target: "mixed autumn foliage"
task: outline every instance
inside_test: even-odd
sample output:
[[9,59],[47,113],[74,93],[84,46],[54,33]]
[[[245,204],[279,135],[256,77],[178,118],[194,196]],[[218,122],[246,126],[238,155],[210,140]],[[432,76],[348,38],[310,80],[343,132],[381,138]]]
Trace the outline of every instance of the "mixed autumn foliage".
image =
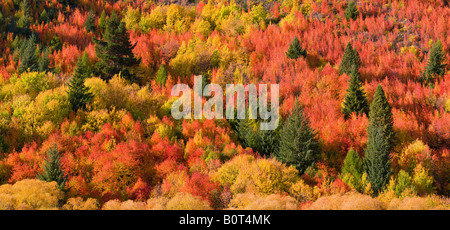
[[[322,0],[177,1],[171,4],[167,1],[47,0],[1,0],[0,8],[0,209],[450,209],[450,183],[450,58],[450,8],[447,1],[402,0],[348,1]],[[278,130],[260,132],[256,120],[175,119],[171,118],[171,106],[177,98],[171,96],[172,86],[178,83],[193,84],[194,75],[204,75],[204,81],[222,86],[229,84],[279,84],[281,121]]]

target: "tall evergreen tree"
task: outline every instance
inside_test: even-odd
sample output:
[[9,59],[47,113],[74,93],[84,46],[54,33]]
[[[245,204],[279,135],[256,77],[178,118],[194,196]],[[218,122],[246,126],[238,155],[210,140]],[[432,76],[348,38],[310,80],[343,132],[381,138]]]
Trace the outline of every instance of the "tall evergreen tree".
[[30,26],[31,22],[30,20],[31,16],[30,7],[28,1],[29,0],[22,0],[21,4],[20,2],[20,7],[21,15],[16,25],[19,32],[23,34],[28,35],[31,33]]
[[351,19],[356,20],[359,14],[359,12],[356,5],[356,2],[352,0],[349,0],[347,4],[347,7],[344,13],[344,17],[348,20]]
[[42,54],[42,56],[39,60],[39,67],[38,67],[40,72],[48,71],[49,69],[49,63],[50,65],[49,56],[49,48],[45,48]]
[[38,57],[36,54],[36,39],[34,35],[31,36],[31,37],[23,42],[20,51],[20,59],[19,72],[22,73],[28,71],[37,71],[39,66],[38,63]]
[[395,143],[395,135],[393,127],[393,117],[391,107],[388,102],[383,89],[381,85],[378,85],[372,102],[370,105],[369,120],[369,124],[367,130],[369,136],[373,134],[370,132],[375,130],[369,127],[381,127],[385,137],[386,137],[389,151],[393,150]]
[[66,181],[67,181],[67,176],[66,176],[61,164],[61,154],[56,144],[54,143],[52,147],[47,151],[47,155],[46,159],[44,159],[43,173],[38,174],[37,177],[38,179],[49,182],[54,181],[56,181],[60,190],[64,190]]
[[87,63],[87,53],[85,52],[82,58],[79,59],[76,67],[75,72],[69,84],[69,88],[68,93],[69,101],[72,106],[72,110],[76,112],[80,109],[85,109],[87,104],[92,100],[93,96],[88,87],[84,86],[85,78],[90,76],[90,72],[89,67]]
[[291,114],[284,124],[280,134],[280,146],[277,157],[279,160],[288,165],[292,165],[298,169],[299,174],[303,174],[305,170],[317,160],[321,152],[316,132],[310,127],[310,122],[303,114],[303,109],[299,103],[297,102]]
[[343,56],[341,63],[339,67],[339,75],[341,75],[345,73],[348,75],[350,75],[354,67],[355,69],[356,67],[356,72],[359,72],[359,69],[361,65],[361,60],[358,53],[356,49],[353,49],[353,48],[350,42],[347,45],[345,50]]
[[382,127],[378,126],[369,126],[369,131],[367,147],[365,152],[364,165],[367,174],[367,178],[371,185],[374,195],[378,195],[387,183],[392,171],[390,167],[389,142],[386,135],[383,131]]
[[92,9],[90,10],[85,22],[84,26],[87,32],[95,32],[95,16],[93,11]]
[[259,136],[260,144],[259,142],[260,147],[258,151],[259,151],[262,156],[266,156],[268,157],[273,155],[275,156],[278,152],[280,139],[278,130],[260,130],[259,132]]
[[445,72],[445,66],[446,68],[445,60],[445,56],[443,50],[442,45],[440,41],[436,41],[438,42],[434,43],[430,51],[428,59],[428,63],[424,71],[419,79],[422,83],[424,85],[432,87],[434,86],[434,83],[438,77],[443,76]]
[[368,138],[367,147],[365,151],[365,156],[364,161],[365,169],[375,195],[377,195],[386,184],[391,173],[390,166],[390,160],[389,153],[393,150],[395,141],[395,135],[393,127],[393,121],[391,109],[381,85],[378,85],[372,102],[370,106],[369,119],[369,124],[367,128]]
[[103,10],[99,18],[98,23],[98,27],[103,31],[105,30],[106,26],[106,14],[105,10]]
[[245,119],[238,119],[237,123],[238,137],[242,146],[245,148],[249,147],[257,151],[259,150],[259,142],[260,142],[258,133],[257,124],[256,120],[250,119],[249,118],[248,110]]
[[105,30],[102,34],[102,40],[94,39],[96,55],[101,60],[96,65],[97,70],[103,79],[108,80],[114,75],[120,73],[126,80],[135,81],[134,76],[130,73],[129,68],[139,63],[132,52],[132,51],[136,44],[132,45],[129,39],[129,35],[125,27],[125,23],[120,21],[117,14],[114,10],[110,18],[106,22]]
[[286,53],[287,57],[291,59],[296,59],[300,57],[301,56],[306,57],[307,53],[301,46],[297,36],[295,36],[291,43],[287,52]]
[[347,93],[344,100],[343,105],[342,111],[346,119],[348,118],[350,114],[354,112],[359,115],[364,114],[368,115],[369,110],[369,106],[367,100],[366,94],[363,87],[359,74],[354,66],[350,75],[349,86],[347,89]]

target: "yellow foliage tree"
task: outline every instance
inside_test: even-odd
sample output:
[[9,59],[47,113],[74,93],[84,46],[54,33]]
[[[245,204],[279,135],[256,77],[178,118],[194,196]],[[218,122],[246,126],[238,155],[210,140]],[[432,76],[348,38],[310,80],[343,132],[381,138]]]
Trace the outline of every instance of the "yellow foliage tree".
[[95,210],[99,209],[99,203],[96,199],[90,198],[83,200],[83,198],[79,197],[75,197],[73,198],[69,198],[67,202],[63,206],[62,208],[65,210]]
[[272,194],[268,195],[251,193],[241,193],[235,195],[232,199],[229,204],[229,209],[248,210],[297,210],[299,207],[299,202],[294,198],[289,196],[277,194]]
[[57,183],[55,181],[51,182],[47,182],[35,179],[26,179],[19,181],[12,185],[7,184],[0,186],[0,209],[28,209],[32,210],[45,209],[58,209],[58,204],[59,200],[63,198],[63,194],[58,187]]
[[208,201],[204,200],[203,200],[188,193],[177,193],[174,197],[167,202],[166,210],[210,210],[211,208],[209,205]]

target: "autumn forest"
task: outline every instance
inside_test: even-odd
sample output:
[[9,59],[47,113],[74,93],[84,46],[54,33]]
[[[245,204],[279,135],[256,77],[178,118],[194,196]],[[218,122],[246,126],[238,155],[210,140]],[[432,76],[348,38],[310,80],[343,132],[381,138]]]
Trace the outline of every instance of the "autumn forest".
[[[450,210],[450,8],[448,0],[170,0],[32,0],[0,0],[0,210],[309,210]],[[181,83],[193,86],[195,76],[202,76],[203,85],[216,84],[225,89],[227,84],[279,84],[279,124],[275,130],[260,130],[264,118],[250,119],[250,111],[247,105],[244,119],[174,119],[171,110],[178,97],[172,96],[172,87]]]

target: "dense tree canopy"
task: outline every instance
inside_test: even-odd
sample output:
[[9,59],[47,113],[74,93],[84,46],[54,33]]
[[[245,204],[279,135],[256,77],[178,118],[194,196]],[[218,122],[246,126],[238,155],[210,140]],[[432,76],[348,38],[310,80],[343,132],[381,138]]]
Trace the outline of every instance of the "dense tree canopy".
[[[0,2],[0,209],[335,209],[449,209],[450,181],[450,76],[447,66],[450,55],[450,9],[445,1],[400,0],[348,1],[325,0],[319,1],[124,1],[45,1],[14,0]],[[181,96],[172,96],[173,87],[179,83],[194,87],[194,75],[202,75],[202,89],[209,83],[221,86],[224,105],[227,100],[226,86],[230,84],[255,85],[259,94],[263,85],[279,84],[279,126],[274,130],[260,130],[260,124],[268,121],[258,113],[258,119],[174,119],[170,110]],[[203,105],[220,93],[216,92],[200,100]],[[198,95],[190,94],[191,106]],[[244,105],[248,108],[249,98],[246,92]],[[269,89],[268,98],[275,90]]]

